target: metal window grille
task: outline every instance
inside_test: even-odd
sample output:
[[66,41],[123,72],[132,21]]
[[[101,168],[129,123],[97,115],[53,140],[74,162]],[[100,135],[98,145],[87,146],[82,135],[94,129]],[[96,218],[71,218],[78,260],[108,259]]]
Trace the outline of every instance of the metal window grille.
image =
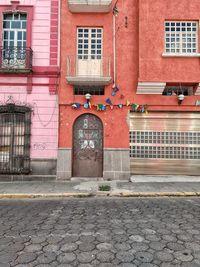
[[30,108],[26,107],[17,106],[14,104],[8,104],[4,106],[0,106],[0,174],[5,174],[3,173],[10,174],[19,174],[23,173],[26,174],[30,172],[30,136],[31,116],[31,112]]
[[188,54],[197,53],[198,49],[198,23],[194,21],[166,21],[165,24],[165,51],[166,53],[179,54]]
[[194,95],[194,88],[191,86],[166,86],[162,94],[163,95],[169,96],[173,95],[177,95],[182,94],[186,96],[189,96]]
[[90,93],[92,95],[104,95],[104,86],[75,86],[74,89],[74,95],[84,95],[88,93]]
[[200,159],[200,132],[164,132],[142,131],[130,131],[130,158],[148,158],[177,159]]

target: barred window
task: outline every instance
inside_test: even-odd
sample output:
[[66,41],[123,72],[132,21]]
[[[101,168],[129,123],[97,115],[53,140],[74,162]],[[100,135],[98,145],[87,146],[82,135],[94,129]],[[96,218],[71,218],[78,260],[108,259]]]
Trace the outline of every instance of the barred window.
[[165,51],[166,53],[175,54],[193,54],[198,52],[198,22],[194,21],[166,21],[165,24]]
[[75,86],[74,89],[74,95],[84,95],[88,93],[92,95],[104,95],[104,86]]

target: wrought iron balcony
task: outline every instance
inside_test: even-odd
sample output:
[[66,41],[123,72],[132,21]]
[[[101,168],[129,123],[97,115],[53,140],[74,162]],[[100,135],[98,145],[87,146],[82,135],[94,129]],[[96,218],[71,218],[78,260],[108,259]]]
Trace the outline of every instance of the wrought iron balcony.
[[32,57],[33,53],[31,48],[15,47],[0,47],[0,72],[23,72],[21,73],[31,72],[32,68]]
[[109,84],[112,82],[111,71],[111,58],[109,57],[95,56],[67,56],[67,71],[66,80],[67,80],[69,84],[76,85],[91,85],[101,85],[101,86]]
[[111,11],[111,8],[112,0],[68,0],[68,2],[69,10],[74,13],[91,12],[103,13],[107,13]]

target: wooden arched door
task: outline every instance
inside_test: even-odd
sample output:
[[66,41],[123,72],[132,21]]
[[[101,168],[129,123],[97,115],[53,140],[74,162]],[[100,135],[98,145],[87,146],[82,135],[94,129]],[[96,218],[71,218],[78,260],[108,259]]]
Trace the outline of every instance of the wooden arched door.
[[103,126],[101,120],[96,116],[92,114],[84,114],[77,118],[74,124],[73,131],[73,177],[102,177],[103,173]]

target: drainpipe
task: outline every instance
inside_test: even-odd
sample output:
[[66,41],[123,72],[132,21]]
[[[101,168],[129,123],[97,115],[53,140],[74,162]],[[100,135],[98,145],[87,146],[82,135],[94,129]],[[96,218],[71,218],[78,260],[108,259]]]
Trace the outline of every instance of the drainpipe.
[[113,85],[113,89],[116,85],[116,18],[114,14],[114,11],[113,14],[113,56],[114,70]]
[[118,0],[116,0],[116,2],[115,3],[112,12],[113,10],[113,55],[114,71],[113,85],[113,89],[116,85],[116,16],[117,16],[119,12],[116,5],[117,5]]

